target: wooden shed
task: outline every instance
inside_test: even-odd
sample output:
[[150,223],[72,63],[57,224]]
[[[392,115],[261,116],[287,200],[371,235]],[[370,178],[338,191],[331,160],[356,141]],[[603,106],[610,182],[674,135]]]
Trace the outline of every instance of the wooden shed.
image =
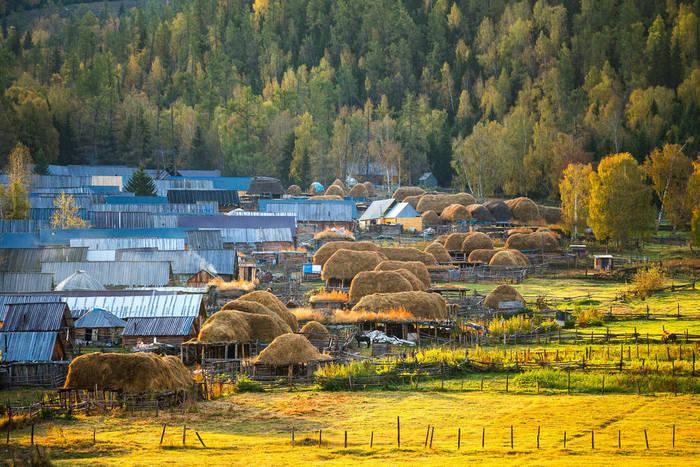
[[118,344],[121,338],[122,332],[127,323],[110,312],[101,308],[94,308],[75,321],[75,338],[82,343],[99,344]]

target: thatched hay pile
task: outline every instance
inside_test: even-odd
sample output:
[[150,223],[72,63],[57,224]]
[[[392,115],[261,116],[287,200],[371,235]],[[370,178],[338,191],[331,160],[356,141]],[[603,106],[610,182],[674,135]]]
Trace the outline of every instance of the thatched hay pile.
[[369,181],[367,181],[362,184],[366,187],[367,191],[368,197],[375,197],[376,195],[376,190],[373,183]]
[[452,259],[449,253],[441,243],[435,241],[429,245],[425,248],[425,252],[433,255],[438,263],[451,263]]
[[178,358],[171,356],[163,358],[151,353],[142,352],[129,354],[115,353],[91,353],[77,357],[70,364],[64,388],[69,388],[93,390],[97,387],[99,389],[118,389],[128,394],[147,393],[159,393],[187,389],[194,384],[191,374]]
[[288,309],[283,302],[272,293],[265,291],[253,291],[242,296],[237,300],[243,300],[260,303],[268,308],[279,316],[290,327],[293,333],[298,328],[298,324],[296,318]]
[[459,204],[465,206],[476,203],[472,195],[465,193],[458,193],[456,194],[429,194],[422,196],[416,208],[416,210],[420,213],[430,210],[432,210],[439,214],[447,207],[453,204]]
[[417,291],[425,291],[427,288],[421,280],[412,272],[406,269],[401,268],[393,270],[394,272],[398,273],[407,280],[411,283],[412,290]]
[[409,204],[415,209],[422,195],[416,195],[412,196],[406,196],[403,200],[403,202],[405,202]]
[[511,301],[520,301],[525,306],[526,302],[520,293],[512,287],[508,285],[500,285],[487,295],[484,301],[484,305],[489,308],[498,309],[500,302]]
[[289,186],[287,190],[287,194],[292,195],[300,195],[302,194],[302,190],[299,186],[294,184],[294,185]]
[[351,282],[349,303],[356,303],[365,296],[378,293],[413,291],[413,287],[411,283],[400,274],[394,271],[365,271],[357,274]]
[[333,229],[326,229],[314,235],[314,240],[339,241],[354,241],[354,237],[351,232],[347,231],[344,234],[340,231]]
[[538,207],[532,200],[526,197],[518,197],[518,198],[507,200],[506,203],[512,214],[513,218],[521,222],[529,223],[530,222],[540,222],[543,220]]
[[504,201],[500,200],[492,200],[484,203],[483,206],[489,210],[495,221],[507,221],[512,218],[512,214],[508,206]]
[[366,311],[378,313],[393,310],[403,309],[418,319],[430,319],[441,320],[447,317],[446,303],[444,299],[440,294],[417,291],[410,292],[380,293],[364,296],[352,309],[352,311]]
[[466,207],[472,219],[483,222],[492,222],[495,220],[494,217],[491,213],[487,208],[480,204],[472,204]]
[[268,307],[260,303],[238,299],[227,303],[222,307],[221,311],[240,311],[251,316],[246,316],[246,320],[251,330],[251,338],[265,342],[269,342],[277,336],[289,332],[293,332],[291,326],[287,323]]
[[439,243],[443,245],[444,246],[448,237],[450,234],[445,233],[447,234],[442,234],[437,237],[436,238],[434,241]]
[[468,259],[469,262],[481,262],[485,264],[489,264],[492,258],[498,251],[493,249],[477,249],[470,252]]
[[253,363],[275,366],[284,366],[296,364],[302,364],[317,361],[329,360],[332,357],[322,354],[311,344],[307,338],[299,334],[285,334],[274,339],[255,359]]
[[488,235],[482,232],[470,232],[464,240],[461,246],[461,251],[469,254],[473,251],[479,249],[489,249],[493,248],[492,240]]
[[329,336],[329,332],[325,326],[317,321],[312,320],[307,323],[303,326],[299,332],[302,334],[312,335],[319,336]]
[[538,231],[529,234],[515,233],[509,236],[505,243],[506,248],[524,251],[532,250],[549,252],[550,251],[556,251],[559,245],[556,236],[548,231]]
[[409,271],[416,276],[416,278],[423,284],[423,289],[415,289],[420,290],[430,287],[431,283],[429,271],[424,263],[419,261],[404,261],[386,260],[388,261],[383,261],[376,266],[375,270],[378,271],[405,269]]
[[249,314],[235,310],[223,310],[215,313],[205,321],[198,336],[198,341],[211,343],[222,342],[251,342],[252,333],[248,321]]
[[457,232],[459,233],[453,233],[448,235],[444,243],[445,248],[449,251],[461,251],[463,242],[467,237],[470,233],[463,233]]
[[343,190],[343,191],[347,191],[346,188],[346,187],[342,181],[340,179],[336,178],[331,184],[331,186],[337,186]]
[[379,250],[386,256],[388,260],[399,261],[418,261],[428,266],[433,266],[437,265],[437,262],[433,256],[416,248],[410,247],[403,248],[401,247],[384,247]]
[[373,251],[356,251],[345,249],[338,249],[323,265],[321,277],[323,281],[336,280],[350,281],[359,273],[363,271],[371,271],[382,261],[388,259],[385,255],[379,252]]
[[518,227],[507,230],[507,234],[509,236],[517,233],[522,234],[529,234],[533,232],[533,230],[529,228],[525,227]]
[[544,206],[540,205],[539,210],[540,214],[548,224],[557,224],[561,221],[562,213],[561,208],[555,207]]
[[494,266],[526,266],[530,264],[530,263],[526,256],[517,250],[501,250],[495,253],[489,262],[489,265]]
[[343,200],[343,196],[335,195],[317,195],[309,197],[310,200]]
[[349,241],[336,241],[334,242],[327,243],[317,250],[313,257],[312,263],[316,265],[324,265],[327,260],[339,249],[346,249],[356,251],[379,251],[380,248],[372,242],[366,241],[355,242]]
[[324,194],[326,196],[337,196],[341,197],[341,198],[345,196],[345,192],[343,188],[341,186],[335,185],[331,185],[331,186],[327,188]]
[[451,204],[443,209],[440,216],[443,222],[452,223],[458,221],[464,221],[471,220],[471,216],[469,212],[466,207],[460,204]]
[[349,196],[353,197],[362,198],[366,198],[368,197],[368,193],[367,188],[365,185],[361,184],[357,184],[352,187],[348,193]]
[[442,220],[438,214],[434,211],[430,210],[422,213],[422,221],[423,225],[432,226],[438,225],[442,224]]
[[396,199],[397,201],[402,202],[406,196],[419,196],[425,194],[425,190],[419,187],[409,186],[405,187],[400,187],[396,189],[392,196],[392,198]]

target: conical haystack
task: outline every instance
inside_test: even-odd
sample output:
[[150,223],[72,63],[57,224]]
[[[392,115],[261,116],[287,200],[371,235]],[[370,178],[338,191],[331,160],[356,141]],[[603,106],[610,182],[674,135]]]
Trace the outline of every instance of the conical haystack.
[[413,291],[425,291],[427,287],[424,284],[417,276],[410,271],[406,269],[401,268],[399,269],[394,269],[393,272],[399,273],[403,277],[411,284]]
[[517,250],[500,250],[494,255],[489,262],[489,265],[494,266],[526,266],[530,264],[530,263],[526,256]]
[[430,210],[422,213],[422,222],[424,226],[435,226],[443,224],[441,217],[434,211]]
[[376,266],[375,270],[378,271],[405,269],[411,272],[414,276],[420,280],[423,286],[423,290],[431,286],[430,274],[425,264],[419,261],[404,261],[386,260],[388,261],[383,261]]
[[477,249],[470,252],[468,259],[469,262],[481,262],[485,264],[489,264],[492,258],[498,251],[493,249]]
[[[247,313],[265,315],[270,317],[275,323],[275,327],[281,332],[293,332],[293,331],[290,325],[272,309],[261,303],[245,300],[241,298],[226,303],[222,308],[222,310],[235,310]],[[295,329],[296,331],[296,319],[294,319]],[[288,310],[287,313],[291,314]]]
[[341,197],[341,198],[345,196],[345,192],[343,188],[337,185],[332,185],[325,191],[324,195],[327,196],[336,196]]
[[334,200],[341,201],[343,200],[343,196],[335,195],[315,195],[308,198],[311,200]]
[[352,311],[368,311],[376,313],[393,311],[398,310],[404,310],[411,314],[418,319],[442,320],[447,318],[447,311],[445,299],[440,294],[417,291],[410,291],[408,292],[384,293],[378,293],[364,296],[352,309]]
[[467,206],[476,202],[472,195],[465,193],[458,193],[456,194],[427,194],[421,197],[416,209],[420,214],[431,209],[440,215],[444,209],[453,204],[459,204],[463,206]]
[[508,206],[504,201],[500,200],[492,200],[484,203],[483,206],[489,210],[495,221],[503,222],[508,221],[512,218],[512,214]]
[[278,315],[283,321],[289,325],[292,331],[296,331],[298,324],[296,318],[287,308],[282,301],[273,294],[266,291],[254,291],[239,297],[239,300],[245,300],[260,303],[264,305]]
[[323,267],[321,277],[325,281],[333,280],[344,281],[350,281],[359,273],[363,271],[371,271],[382,261],[388,259],[382,253],[374,251],[356,251],[344,249],[338,249],[326,262]]
[[440,215],[442,221],[448,223],[453,223],[459,221],[466,221],[471,220],[471,216],[469,212],[466,207],[460,204],[451,204],[443,209]]
[[441,243],[434,241],[425,248],[425,252],[433,255],[438,263],[452,263],[452,258],[449,253]]
[[544,206],[540,205],[539,210],[540,214],[548,224],[552,225],[553,224],[557,224],[561,221],[562,213],[561,208],[555,207]]
[[507,285],[500,285],[487,295],[484,301],[484,305],[489,308],[498,309],[500,302],[515,301],[520,301],[525,307],[526,303],[525,300],[519,292],[511,286]]
[[357,184],[352,187],[348,193],[349,196],[359,198],[367,198],[368,194],[366,186],[362,184]]
[[461,247],[461,251],[469,255],[472,251],[479,249],[489,249],[493,248],[492,240],[488,235],[482,232],[470,232],[464,240]]
[[350,241],[335,241],[333,242],[327,243],[317,250],[313,257],[312,263],[316,265],[324,265],[327,260],[339,249],[346,249],[356,251],[379,251],[380,247],[371,242],[367,241],[354,242]]
[[203,324],[197,339],[202,342],[212,343],[227,342],[250,342],[252,333],[247,318],[248,314],[237,310],[222,310],[215,313],[206,320]]
[[435,258],[430,254],[413,247],[384,247],[379,250],[390,260],[397,261],[418,261],[423,263],[428,266],[433,266],[437,265]]
[[484,206],[480,204],[472,204],[466,207],[472,219],[482,222],[492,222],[495,220],[494,217],[488,209]]
[[287,194],[296,196],[297,195],[301,195],[302,193],[302,189],[297,185],[290,185],[287,190]]
[[377,195],[376,190],[373,183],[369,181],[367,181],[362,184],[366,187],[367,191],[368,197],[374,197]]
[[406,196],[413,196],[422,195],[426,192],[422,188],[418,187],[407,186],[405,187],[401,187],[396,189],[392,196],[392,198],[396,199],[397,201],[402,202]]
[[415,209],[422,195],[415,195],[411,196],[408,196],[403,199],[403,202],[405,202],[409,204]]
[[325,326],[317,321],[312,320],[307,323],[303,326],[299,332],[302,334],[320,336],[329,336],[329,332]]
[[364,296],[376,293],[413,291],[413,287],[411,283],[400,274],[394,271],[365,271],[357,274],[351,282],[349,300],[350,303],[356,303]]
[[512,214],[514,219],[525,223],[542,222],[543,218],[540,214],[538,206],[530,199],[526,197],[519,197],[511,200],[507,200],[506,203]]
[[255,359],[253,363],[275,366],[286,366],[296,364],[304,364],[317,361],[331,360],[329,356],[322,354],[311,344],[307,338],[299,334],[284,334],[274,339]]
[[461,233],[453,233],[448,235],[444,243],[445,248],[449,251],[461,251],[463,242],[467,237],[470,233]]

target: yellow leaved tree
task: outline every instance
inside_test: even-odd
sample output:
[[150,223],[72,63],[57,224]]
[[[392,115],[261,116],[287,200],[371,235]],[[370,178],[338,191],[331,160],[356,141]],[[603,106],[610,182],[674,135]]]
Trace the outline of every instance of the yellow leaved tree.
[[32,160],[28,149],[23,143],[18,143],[9,155],[9,164],[7,168],[8,181],[7,185],[0,185],[0,216],[4,219],[29,219],[31,205],[28,198],[29,186],[31,179],[31,168]]
[[691,231],[689,237],[691,247],[700,247],[700,159],[693,163],[694,170],[688,181],[687,190],[688,199],[693,207],[694,205],[691,222]]
[[653,232],[654,222],[654,211],[651,203],[652,197],[650,188],[644,183],[645,174],[630,153],[620,153],[607,156],[600,162],[597,173],[592,173],[590,177],[591,185],[591,197],[589,207],[589,224],[598,240],[609,239],[615,241],[620,245],[631,240],[638,241],[648,236]]
[[689,177],[693,169],[692,161],[683,152],[683,147],[677,144],[665,144],[662,150],[656,149],[646,158],[643,168],[651,180],[653,189],[661,202],[657,220],[657,228],[664,211],[674,229],[689,224],[694,206],[691,197],[687,196],[686,190]]
[[593,173],[591,165],[587,164],[573,163],[575,164],[569,164],[563,172],[563,177],[559,184],[560,195],[562,204],[562,216],[565,228],[569,233],[573,233],[574,237],[578,235],[579,230],[585,229],[588,224],[589,204],[590,200],[591,184],[590,178]]
[[75,204],[73,196],[62,191],[54,200],[55,209],[52,214],[50,220],[52,228],[57,229],[85,228],[89,227],[88,222],[79,216],[79,209]]

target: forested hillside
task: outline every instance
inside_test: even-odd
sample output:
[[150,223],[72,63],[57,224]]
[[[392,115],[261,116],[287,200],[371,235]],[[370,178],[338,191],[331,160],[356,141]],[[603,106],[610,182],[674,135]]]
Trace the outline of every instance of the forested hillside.
[[476,193],[557,197],[561,172],[571,161],[596,161],[608,153],[628,151],[640,160],[665,142],[685,143],[685,154],[697,154],[700,123],[700,0],[577,0],[555,1],[455,0],[151,0],[134,9],[118,10],[106,2],[97,15],[83,6],[51,7],[26,30],[16,30],[4,17],[0,40],[0,152],[5,159],[16,140],[26,144],[37,163],[98,163],[205,168],[218,167],[234,175],[268,174],[306,186],[313,180],[327,181],[380,164],[393,169],[403,183],[414,183],[423,171],[432,170],[441,183],[465,187]]

